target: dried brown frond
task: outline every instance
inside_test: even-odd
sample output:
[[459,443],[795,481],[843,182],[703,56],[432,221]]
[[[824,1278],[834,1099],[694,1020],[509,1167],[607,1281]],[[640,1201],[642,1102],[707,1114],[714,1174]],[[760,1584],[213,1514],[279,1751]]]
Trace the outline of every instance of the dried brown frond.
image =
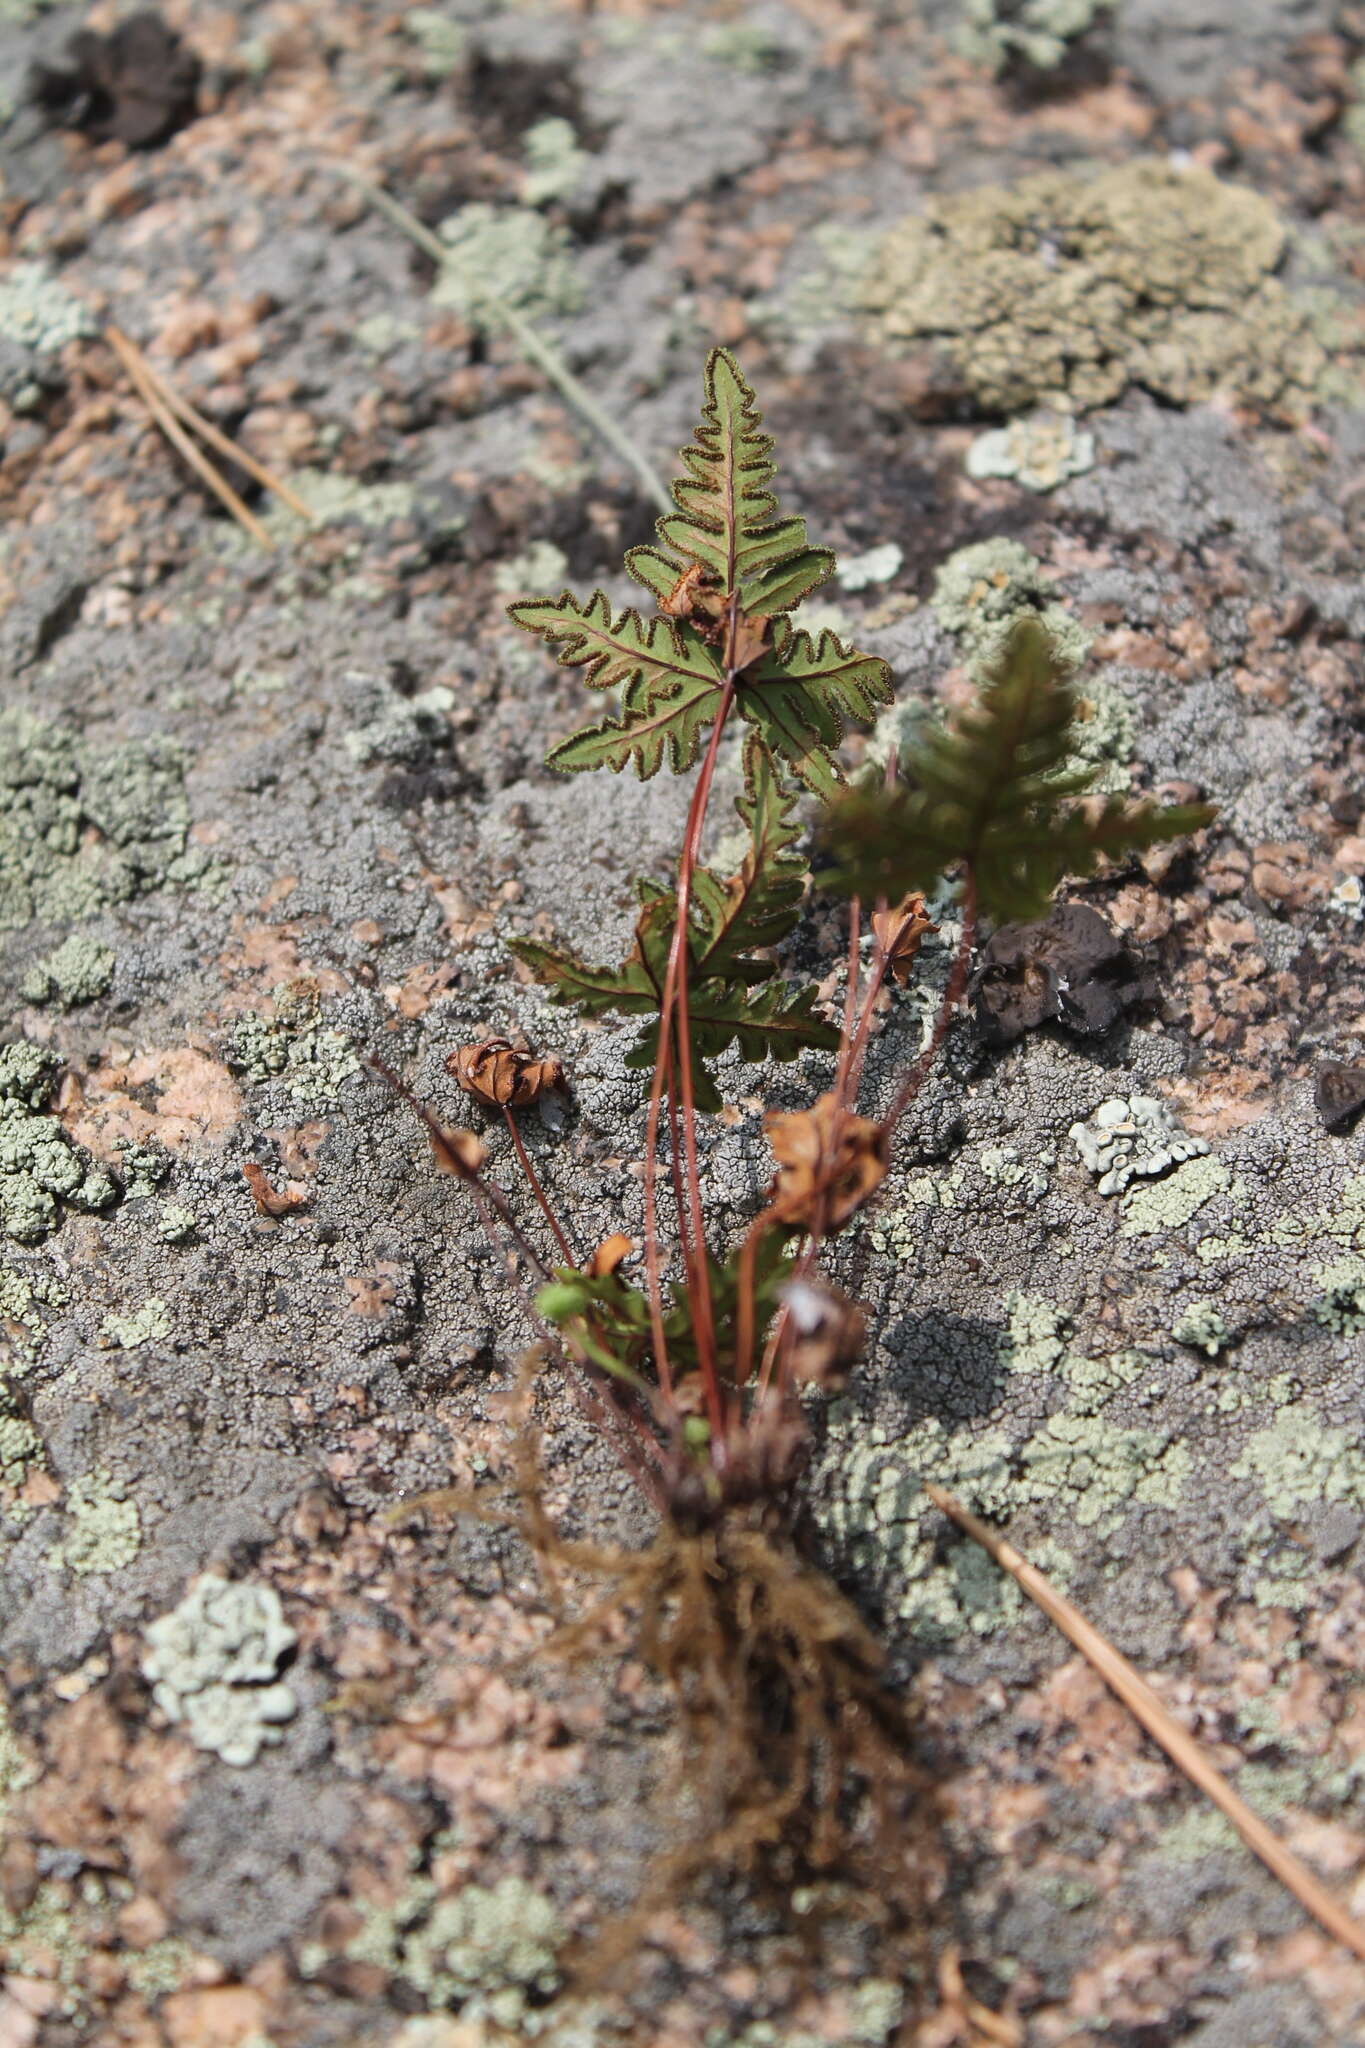
[[867,1323],[860,1308],[841,1291],[824,1283],[795,1279],[783,1292],[790,1330],[795,1333],[787,1352],[787,1370],[797,1384],[813,1385],[832,1395],[842,1390],[850,1370],[863,1355]]
[[820,1097],[809,1111],[770,1115],[764,1122],[769,1144],[779,1165],[771,1202],[772,1215],[785,1224],[806,1229],[838,1230],[870,1198],[886,1175],[889,1156],[888,1136],[878,1123],[847,1110],[833,1091]]
[[307,1201],[307,1190],[297,1183],[289,1182],[282,1191],[274,1188],[260,1165],[252,1160],[243,1164],[242,1173],[252,1194],[257,1213],[277,1220],[299,1209]]
[[474,1099],[489,1108],[522,1108],[534,1104],[545,1094],[564,1085],[563,1065],[556,1055],[540,1057],[516,1047],[504,1038],[494,1038],[458,1049],[449,1055],[445,1064],[462,1089]]
[[941,927],[926,915],[925,898],[920,892],[910,892],[895,907],[875,912],[871,920],[874,936],[885,954],[888,974],[901,988],[907,984],[912,964],[919,951],[925,934],[938,931]]
[[602,1241],[594,1250],[583,1269],[587,1276],[594,1279],[609,1277],[636,1248],[635,1240],[621,1233],[614,1233]]

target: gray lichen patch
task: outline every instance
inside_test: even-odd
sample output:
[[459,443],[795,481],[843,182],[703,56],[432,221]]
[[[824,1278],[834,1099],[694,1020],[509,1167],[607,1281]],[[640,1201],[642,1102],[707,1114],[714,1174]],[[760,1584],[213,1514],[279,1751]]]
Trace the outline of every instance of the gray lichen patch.
[[227,1051],[228,1062],[256,1085],[279,1081],[296,1101],[315,1107],[335,1101],[343,1082],[359,1071],[361,1062],[354,1044],[344,1034],[323,1025],[318,984],[308,978],[277,984],[271,995],[271,1015],[248,1014],[237,1021]]
[[55,1116],[45,1113],[57,1076],[58,1062],[47,1049],[21,1039],[0,1049],[0,1228],[19,1243],[36,1244],[58,1227],[63,1203],[79,1209],[100,1210],[113,1201],[117,1191],[110,1175],[75,1148]]
[[937,198],[885,235],[853,295],[875,339],[893,353],[938,346],[982,410],[1007,414],[1042,405],[1069,412],[1111,403],[1132,383],[1176,403],[1192,403],[1225,391],[1300,418],[1329,362],[1309,316],[1274,275],[1285,249],[1286,229],[1268,199],[1222,181],[1204,168],[1142,159],[1098,171],[1047,171],[1017,181]]
[[47,1553],[50,1567],[83,1576],[109,1574],[125,1568],[138,1554],[142,1541],[141,1521],[136,1502],[128,1497],[124,1483],[101,1469],[73,1480],[64,1500],[69,1523],[60,1541]]
[[181,753],[172,741],[157,736],[102,749],[87,746],[67,730],[18,709],[0,713],[0,930],[18,928],[35,918],[67,924],[112,903],[173,883],[193,883],[213,865],[209,855],[188,845],[190,818]]
[[[11,264],[0,282],[0,397],[14,413],[23,414],[37,409],[45,388],[61,382],[57,356],[68,342],[96,334],[99,326],[89,309],[41,262],[23,261]],[[0,118],[5,112],[0,94]]]
[[172,1722],[183,1723],[195,1745],[238,1767],[253,1763],[262,1746],[282,1740],[282,1726],[297,1710],[293,1689],[276,1678],[280,1661],[295,1644],[297,1635],[284,1619],[278,1594],[268,1586],[229,1581],[207,1573],[173,1611],[148,1626],[142,1670],[152,1683],[155,1702]]
[[50,954],[29,971],[21,985],[21,993],[27,1001],[40,1004],[51,1003],[67,1010],[94,1000],[109,988],[113,975],[116,955],[111,947],[73,932]]
[[1099,1193],[1108,1197],[1121,1193],[1136,1178],[1163,1175],[1175,1164],[1209,1153],[1205,1140],[1182,1130],[1165,1103],[1155,1096],[1114,1097],[1102,1103],[1089,1119],[1072,1124],[1069,1134],[1087,1168],[1097,1177]]

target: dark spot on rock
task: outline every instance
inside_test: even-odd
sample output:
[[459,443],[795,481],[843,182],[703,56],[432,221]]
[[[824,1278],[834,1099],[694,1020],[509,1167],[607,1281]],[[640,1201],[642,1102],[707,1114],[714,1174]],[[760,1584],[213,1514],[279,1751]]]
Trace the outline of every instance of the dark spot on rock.
[[1365,1106],[1365,1065],[1354,1065],[1334,1060],[1323,1060],[1318,1067],[1315,1078],[1315,1104],[1321,1121],[1327,1129],[1347,1126]]
[[970,987],[978,1029],[987,1045],[1003,1046],[1051,1021],[1080,1036],[1101,1036],[1130,1008],[1150,998],[1155,991],[1149,977],[1142,975],[1127,948],[1099,913],[1081,902],[1060,903],[1045,921],[1001,927],[986,944]]
[[67,41],[63,64],[34,63],[30,71],[29,94],[58,124],[78,128],[95,141],[120,140],[132,147],[150,147],[162,142],[194,118],[201,60],[156,13],[147,9],[129,16],[105,35],[81,29]]

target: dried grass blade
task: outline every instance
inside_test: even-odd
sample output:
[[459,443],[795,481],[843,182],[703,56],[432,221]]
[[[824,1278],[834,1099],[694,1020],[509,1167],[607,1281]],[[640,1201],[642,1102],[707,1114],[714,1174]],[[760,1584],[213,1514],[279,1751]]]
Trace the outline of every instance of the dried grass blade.
[[1132,1666],[1041,1573],[999,1535],[937,1485],[926,1483],[927,1496],[990,1555],[1070,1640],[1134,1716],[1192,1783],[1226,1816],[1246,1844],[1324,1930],[1358,1958],[1365,1961],[1365,1931],[1235,1791]]
[[112,328],[107,331],[114,344],[137,355],[144,376],[166,406],[222,456],[234,462],[264,488],[276,495],[286,506],[311,524],[314,515],[306,503],[284,480],[224,434],[162,376],[120,330]]
[[166,436],[240,524],[264,549],[273,550],[274,544],[268,532],[249,510],[237,494],[192,441],[154,385],[139,351],[117,329],[109,328],[106,334],[151,414]]

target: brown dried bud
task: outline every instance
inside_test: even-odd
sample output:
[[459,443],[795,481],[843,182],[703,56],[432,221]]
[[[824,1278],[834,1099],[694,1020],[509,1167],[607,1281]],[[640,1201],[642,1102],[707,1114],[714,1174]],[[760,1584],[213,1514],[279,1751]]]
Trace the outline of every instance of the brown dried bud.
[[520,1108],[530,1106],[548,1092],[563,1085],[563,1065],[556,1055],[541,1058],[515,1047],[507,1039],[493,1038],[475,1045],[463,1047],[449,1055],[445,1065],[466,1093],[489,1108]]
[[488,1157],[487,1149],[475,1133],[465,1128],[444,1126],[428,1114],[424,1114],[437,1169],[463,1179],[471,1178],[481,1171]]
[[277,1191],[271,1184],[261,1166],[252,1160],[243,1165],[242,1172],[252,1194],[257,1213],[263,1216],[279,1219],[300,1208],[307,1199],[307,1190],[297,1183],[289,1182],[283,1190]]
[[609,1236],[596,1247],[583,1270],[587,1277],[594,1279],[610,1277],[635,1248],[634,1240],[628,1236],[617,1233]]
[[875,938],[886,955],[888,973],[898,985],[904,987],[909,979],[910,969],[926,933],[939,931],[940,927],[926,915],[924,895],[912,891],[895,907],[874,913],[871,922]]
[[890,1145],[883,1127],[842,1107],[834,1093],[826,1093],[808,1111],[770,1116],[764,1121],[769,1143],[779,1167],[771,1198],[771,1210],[780,1221],[805,1228],[838,1229],[869,1199],[886,1175]]
[[862,1355],[865,1339],[865,1319],[857,1305],[835,1287],[795,1280],[786,1287],[783,1296],[794,1340],[788,1355],[791,1375],[798,1383],[815,1385],[832,1394],[841,1391],[850,1370]]

